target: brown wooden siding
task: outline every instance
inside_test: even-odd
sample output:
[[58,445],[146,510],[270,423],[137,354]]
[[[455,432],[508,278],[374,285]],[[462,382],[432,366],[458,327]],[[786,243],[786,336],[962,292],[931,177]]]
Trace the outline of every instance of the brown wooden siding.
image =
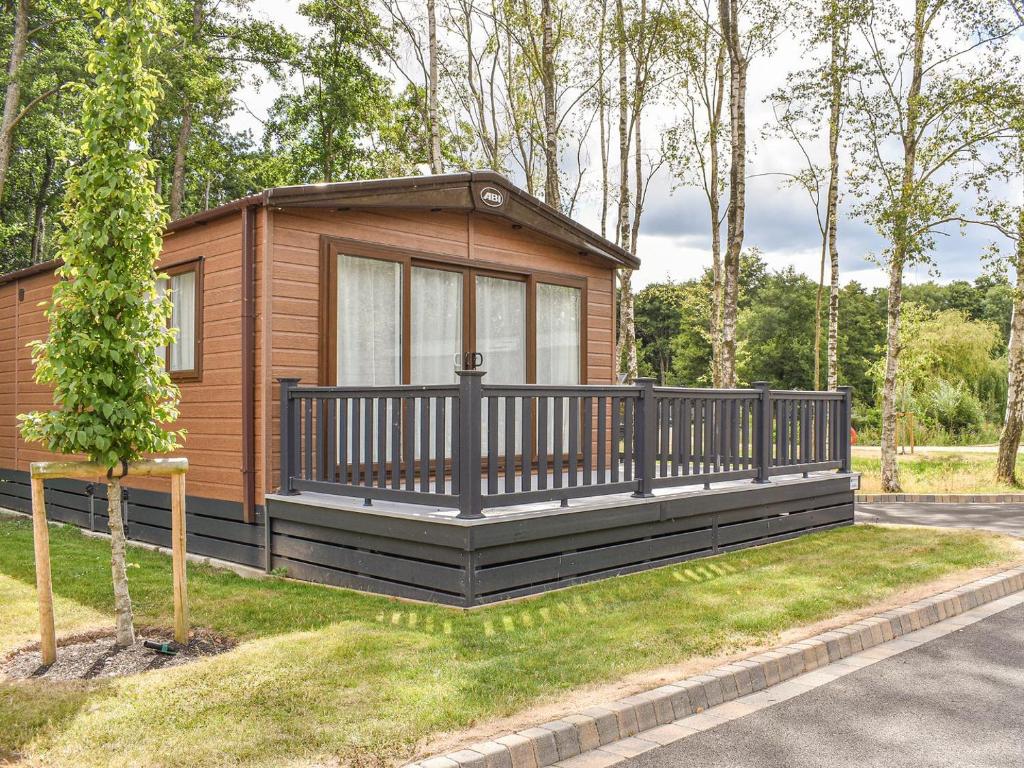
[[[199,351],[203,358],[202,381],[179,383],[181,397],[179,426],[188,431],[181,454],[190,459],[188,486],[189,495],[238,502],[242,499],[241,464],[241,363],[240,340],[241,218],[237,213],[166,237],[159,266],[164,267],[203,257],[203,342]],[[28,411],[52,407],[50,390],[34,383],[29,341],[45,337],[48,325],[40,303],[49,299],[56,275],[47,271],[0,286],[0,466],[25,471],[31,462],[55,458],[37,444],[28,444],[19,437],[16,415]],[[127,485],[166,492],[166,481],[131,480]],[[19,291],[24,290],[24,300],[18,301]]]

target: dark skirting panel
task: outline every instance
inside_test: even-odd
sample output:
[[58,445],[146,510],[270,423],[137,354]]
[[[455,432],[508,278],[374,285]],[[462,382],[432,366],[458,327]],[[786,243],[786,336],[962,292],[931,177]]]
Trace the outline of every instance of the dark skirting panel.
[[853,523],[853,498],[849,475],[829,475],[757,485],[730,486],[708,491],[643,499],[608,499],[599,504],[471,520],[393,512],[347,504],[344,500],[304,496],[267,496],[271,568],[283,568],[294,578],[463,607],[471,607],[788,538]]
[[[186,503],[187,552],[259,568],[265,564],[264,547],[265,536],[262,523],[255,525],[243,522],[241,504],[192,496],[188,496]],[[45,481],[46,510],[49,519],[105,534],[108,530],[106,486],[101,484],[92,485],[78,480],[62,479]],[[132,488],[123,488],[126,495],[126,531],[128,539],[170,548],[170,494]],[[27,513],[31,512],[30,482],[28,472],[0,469],[0,506]],[[262,520],[262,509],[257,509],[258,520]]]

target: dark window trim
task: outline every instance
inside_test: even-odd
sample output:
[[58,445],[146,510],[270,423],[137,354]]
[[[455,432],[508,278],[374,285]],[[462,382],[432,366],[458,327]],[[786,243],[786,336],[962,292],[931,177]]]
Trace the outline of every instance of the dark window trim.
[[170,344],[165,349],[165,365],[173,381],[178,382],[198,382],[202,380],[203,364],[203,316],[204,294],[204,261],[202,257],[159,268],[159,273],[166,275],[168,279],[174,276],[190,272],[195,274],[194,298],[195,312],[194,322],[193,357],[195,365],[192,370],[170,371]]

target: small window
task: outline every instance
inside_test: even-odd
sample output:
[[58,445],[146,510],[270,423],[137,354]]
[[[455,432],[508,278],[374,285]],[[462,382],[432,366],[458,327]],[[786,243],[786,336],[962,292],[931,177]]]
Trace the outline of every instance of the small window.
[[201,374],[201,286],[202,280],[201,261],[164,269],[167,278],[159,281],[158,290],[161,294],[170,289],[172,311],[169,326],[178,329],[177,338],[163,352],[167,368],[174,379],[199,379]]

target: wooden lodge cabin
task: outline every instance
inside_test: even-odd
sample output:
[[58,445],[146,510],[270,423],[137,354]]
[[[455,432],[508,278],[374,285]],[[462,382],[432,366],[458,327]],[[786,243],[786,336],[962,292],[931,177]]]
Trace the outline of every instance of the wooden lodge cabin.
[[[454,383],[455,355],[479,351],[507,383],[607,384],[613,381],[614,270],[621,266],[638,267],[636,258],[489,171],[277,188],[170,223],[159,265],[174,289],[179,339],[167,353],[172,374],[181,391],[181,425],[188,433],[181,455],[189,458],[189,512],[211,516],[189,528],[196,552],[262,566],[262,538],[243,526],[261,522],[264,494],[278,486],[278,377],[299,377],[303,384],[397,385]],[[48,390],[34,384],[29,342],[47,333],[42,307],[56,278],[52,261],[0,277],[0,475],[0,505],[23,509],[27,503],[28,465],[53,456],[20,438],[16,415],[52,406]],[[129,492],[129,525],[132,537],[163,544],[169,540],[163,516],[153,513],[170,503],[160,483],[138,480],[125,485],[155,493]],[[87,525],[94,505],[96,530],[105,530],[104,503],[94,503],[70,481],[67,490],[54,491],[48,507],[52,518]],[[550,336],[562,345],[555,349],[544,340]],[[538,314],[543,337],[538,348]]]
[[[188,551],[250,566],[285,569],[296,577],[464,607],[852,522],[848,440],[849,394],[655,389],[649,381],[636,387],[614,387],[615,271],[640,266],[631,254],[542,203],[491,171],[276,188],[173,222],[167,228],[159,268],[172,292],[177,340],[166,352],[168,366],[181,391],[179,426],[187,429]],[[56,265],[48,262],[0,277],[0,507],[29,510],[28,464],[53,457],[20,439],[16,414],[51,407],[50,392],[34,383],[29,343],[48,331],[41,304],[50,296]],[[125,511],[129,538],[166,546],[169,542],[169,493],[161,483],[129,478]],[[107,530],[105,489],[69,480],[46,483],[49,517],[99,531]],[[455,373],[481,362],[487,376]]]

